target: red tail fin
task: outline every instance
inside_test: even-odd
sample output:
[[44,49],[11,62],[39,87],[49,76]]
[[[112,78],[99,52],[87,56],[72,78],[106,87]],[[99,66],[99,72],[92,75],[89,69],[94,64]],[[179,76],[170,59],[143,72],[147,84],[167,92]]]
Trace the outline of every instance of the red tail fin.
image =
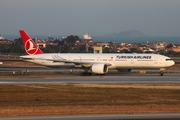
[[20,35],[22,39],[23,45],[24,43],[25,50],[28,55],[39,54],[43,54],[43,53],[40,49],[29,36],[24,30],[19,30]]

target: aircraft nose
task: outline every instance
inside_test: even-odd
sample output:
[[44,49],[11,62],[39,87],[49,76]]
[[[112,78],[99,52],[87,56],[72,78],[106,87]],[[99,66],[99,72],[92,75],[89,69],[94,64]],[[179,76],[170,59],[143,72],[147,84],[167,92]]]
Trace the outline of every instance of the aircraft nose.
[[169,60],[167,61],[166,62],[166,66],[169,67],[173,66],[175,63],[173,60]]
[[172,65],[176,64],[174,63],[176,62],[172,61]]
[[169,62],[169,66],[172,66],[176,63],[172,60],[173,61]]

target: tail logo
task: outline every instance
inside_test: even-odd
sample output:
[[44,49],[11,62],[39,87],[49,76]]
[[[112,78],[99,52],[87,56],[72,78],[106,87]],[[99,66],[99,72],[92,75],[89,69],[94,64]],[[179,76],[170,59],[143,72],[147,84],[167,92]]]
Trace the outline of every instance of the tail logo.
[[27,54],[31,55],[36,54],[37,50],[38,52],[38,47],[33,43],[31,39],[28,39],[25,43],[25,49],[27,53]]

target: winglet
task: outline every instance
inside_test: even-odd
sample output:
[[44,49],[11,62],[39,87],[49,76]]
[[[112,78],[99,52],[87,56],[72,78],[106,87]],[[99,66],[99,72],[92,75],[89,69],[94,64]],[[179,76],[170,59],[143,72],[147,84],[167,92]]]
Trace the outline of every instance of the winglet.
[[40,49],[29,36],[25,31],[26,30],[19,30],[20,35],[22,39],[23,44],[25,48],[26,53],[29,55],[39,54],[43,54],[43,53]]

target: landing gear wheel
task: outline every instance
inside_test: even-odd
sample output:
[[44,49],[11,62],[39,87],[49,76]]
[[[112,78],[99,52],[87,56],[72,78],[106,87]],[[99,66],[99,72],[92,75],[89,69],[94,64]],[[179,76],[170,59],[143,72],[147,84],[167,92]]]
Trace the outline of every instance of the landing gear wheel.
[[93,74],[89,72],[81,72],[80,75],[83,76],[91,76]]
[[81,72],[80,75],[83,76],[84,76],[83,72]]
[[161,70],[159,74],[161,75],[159,76],[163,76],[163,72]]

